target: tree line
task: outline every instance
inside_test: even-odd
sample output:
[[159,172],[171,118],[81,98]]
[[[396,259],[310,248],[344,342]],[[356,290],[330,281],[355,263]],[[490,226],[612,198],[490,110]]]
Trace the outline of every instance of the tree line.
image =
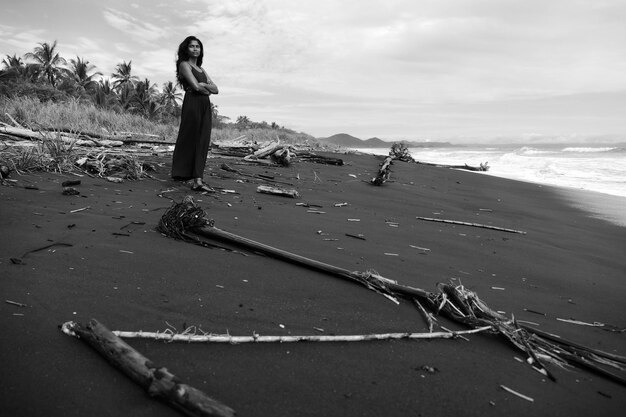
[[[132,60],[122,62],[116,65],[114,72],[107,78],[87,59],[79,57],[67,60],[60,55],[57,48],[57,40],[52,43],[42,42],[31,51],[22,56],[6,55],[1,64],[0,73],[0,95],[21,95],[36,96],[42,101],[61,101],[70,97],[93,102],[97,107],[121,113],[126,112],[141,115],[152,121],[163,123],[177,123],[181,110],[182,90],[177,83],[170,81],[163,83],[161,90],[147,78],[141,79],[132,73]],[[276,123],[253,122],[246,116],[239,116],[234,123],[228,123],[229,117],[219,115],[218,106],[212,104],[213,122],[216,128],[232,125],[238,129],[261,128],[280,129]]]

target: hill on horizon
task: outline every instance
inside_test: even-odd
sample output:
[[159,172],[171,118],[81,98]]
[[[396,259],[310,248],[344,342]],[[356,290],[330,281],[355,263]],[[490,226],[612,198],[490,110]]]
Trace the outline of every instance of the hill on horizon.
[[410,147],[432,147],[451,146],[450,142],[418,142],[402,140],[398,141],[385,141],[376,137],[364,140],[345,133],[339,133],[326,138],[316,138],[322,143],[324,143],[342,147],[355,148],[390,148],[393,143],[403,143]]
[[321,142],[331,144],[344,147],[361,148],[369,148],[390,147],[393,142],[387,142],[375,137],[365,140],[355,137],[345,133],[339,133],[326,138],[317,138]]

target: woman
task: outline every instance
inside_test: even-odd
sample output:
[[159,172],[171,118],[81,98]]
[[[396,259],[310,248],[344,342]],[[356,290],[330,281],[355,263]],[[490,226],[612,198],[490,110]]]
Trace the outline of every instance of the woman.
[[185,91],[179,131],[173,155],[172,170],[172,178],[185,181],[193,179],[191,190],[205,192],[215,192],[202,179],[210,144],[212,124],[212,111],[209,96],[213,94],[218,94],[218,88],[211,80],[202,67],[203,55],[203,46],[199,39],[193,36],[189,36],[179,45],[176,67],[177,79]]

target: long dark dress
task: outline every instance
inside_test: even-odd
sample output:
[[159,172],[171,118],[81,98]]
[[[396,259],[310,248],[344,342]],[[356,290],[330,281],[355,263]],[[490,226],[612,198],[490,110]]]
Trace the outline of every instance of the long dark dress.
[[[212,124],[212,114],[209,96],[195,92],[183,81],[183,86],[186,92],[183,100],[180,127],[173,155],[172,170],[172,178],[180,180],[186,180],[194,178],[202,178],[210,145]],[[192,73],[198,82],[206,83],[207,79],[205,73],[192,68]]]

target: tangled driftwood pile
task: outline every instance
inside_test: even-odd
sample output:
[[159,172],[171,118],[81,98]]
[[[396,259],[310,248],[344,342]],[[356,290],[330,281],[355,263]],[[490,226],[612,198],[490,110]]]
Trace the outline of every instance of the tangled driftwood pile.
[[156,165],[139,159],[140,157],[166,151],[163,147],[151,146],[149,150],[135,147],[121,147],[128,143],[144,142],[165,144],[164,140],[157,140],[155,135],[125,133],[113,135],[102,135],[62,129],[54,130],[32,130],[20,126],[16,127],[5,125],[0,127],[0,138],[4,144],[0,151],[0,160],[3,171],[2,179],[6,180],[11,172],[27,172],[34,171],[78,173],[102,177],[115,181],[125,179],[134,180],[149,176],[148,172],[155,170]]
[[278,138],[273,142],[263,145],[247,140],[245,134],[234,139],[214,144],[211,151],[213,154],[243,158],[246,162],[268,165],[274,165],[287,166],[296,161],[303,161],[341,166],[343,163],[343,159],[319,155],[311,151],[310,147],[305,145],[299,145],[281,144]]
[[[0,151],[0,167],[7,172],[2,174],[2,182],[13,172],[45,171],[66,172],[93,175],[113,180],[118,179],[134,180],[149,176],[148,172],[155,169],[156,164],[139,160],[156,154],[173,152],[173,143],[166,142],[165,138],[154,135],[141,133],[119,132],[114,134],[79,131],[75,129],[29,129],[14,121],[12,126],[0,122],[0,140],[2,144]],[[219,155],[240,158],[249,163],[283,166],[287,166],[296,161],[307,161],[326,164],[343,165],[342,159],[318,155],[310,151],[309,146],[283,145],[278,138],[272,143],[260,144],[246,140],[246,135],[234,139],[213,144],[211,153]]]

